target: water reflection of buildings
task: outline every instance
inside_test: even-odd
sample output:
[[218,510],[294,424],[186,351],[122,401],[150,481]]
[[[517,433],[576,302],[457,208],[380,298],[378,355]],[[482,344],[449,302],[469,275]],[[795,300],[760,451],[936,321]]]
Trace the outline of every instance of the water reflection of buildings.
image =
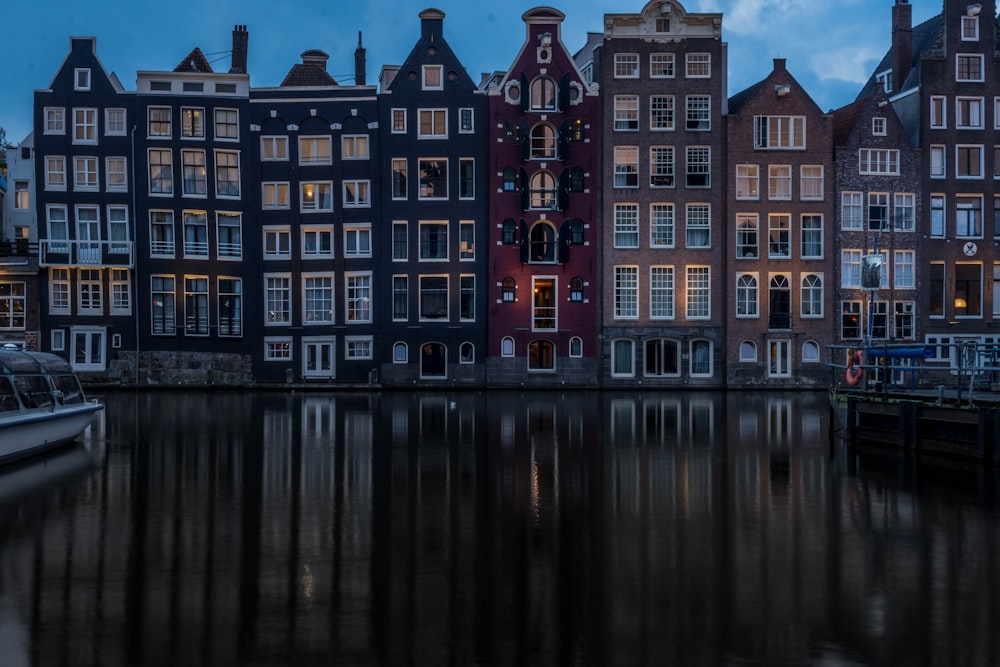
[[845,476],[826,439],[826,404],[821,395],[760,393],[507,393],[443,395],[399,392],[384,394],[170,394],[109,397],[102,435],[90,441],[97,467],[69,502],[51,502],[29,522],[14,525],[3,544],[0,591],[16,602],[34,664],[255,664],[333,659],[354,664],[682,664],[751,661],[767,665],[823,659],[878,664],[924,662],[948,655],[983,664],[1000,660],[998,641],[988,630],[999,622],[998,528],[987,514],[897,491],[884,482]]

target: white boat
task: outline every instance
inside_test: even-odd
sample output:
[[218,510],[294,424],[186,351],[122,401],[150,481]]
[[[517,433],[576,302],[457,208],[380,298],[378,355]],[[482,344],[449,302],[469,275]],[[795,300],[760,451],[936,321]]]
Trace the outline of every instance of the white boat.
[[94,401],[88,401],[77,377],[66,360],[54,354],[24,351],[4,345],[0,350],[0,464],[72,442],[91,422],[104,405]]

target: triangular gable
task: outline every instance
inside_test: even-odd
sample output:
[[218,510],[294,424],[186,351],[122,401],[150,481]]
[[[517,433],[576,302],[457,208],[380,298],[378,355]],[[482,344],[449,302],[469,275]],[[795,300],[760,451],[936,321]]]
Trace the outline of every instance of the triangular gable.
[[176,72],[209,73],[214,73],[206,58],[199,48],[195,47],[172,71]]

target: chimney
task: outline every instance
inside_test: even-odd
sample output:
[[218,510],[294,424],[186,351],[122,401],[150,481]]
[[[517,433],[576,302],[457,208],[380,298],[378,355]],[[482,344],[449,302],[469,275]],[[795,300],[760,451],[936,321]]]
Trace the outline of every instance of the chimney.
[[355,85],[363,86],[366,85],[366,51],[362,45],[362,34],[359,30],[358,37],[358,45],[355,51],[355,75],[354,79]]
[[912,20],[912,8],[907,0],[896,0],[892,13],[892,88],[890,92],[895,93],[900,92],[911,69],[913,55]]
[[421,21],[421,34],[422,38],[427,39],[433,44],[436,37],[441,37],[443,29],[443,21],[445,17],[445,13],[436,9],[427,9],[418,14]]
[[248,34],[246,25],[235,25],[232,35],[232,45],[231,66],[230,73],[247,73],[248,44]]
[[310,65],[318,67],[325,72],[327,68],[327,64],[329,56],[327,53],[317,49],[312,49],[302,52],[300,55],[303,65]]
[[773,70],[776,72],[786,72],[786,58],[773,58]]

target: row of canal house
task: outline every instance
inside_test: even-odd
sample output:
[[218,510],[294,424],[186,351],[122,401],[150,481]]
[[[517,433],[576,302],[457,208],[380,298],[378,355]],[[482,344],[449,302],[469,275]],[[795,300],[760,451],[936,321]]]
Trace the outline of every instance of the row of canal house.
[[[366,84],[366,56],[359,36],[353,85],[338,83],[327,72],[325,52],[308,50],[277,87],[251,87],[246,67],[249,36],[245,26],[235,27],[230,71],[216,72],[196,48],[172,71],[139,71],[134,92],[102,67],[93,38],[77,38],[48,88],[35,92],[35,129],[12,157],[34,163],[28,184],[35,235],[20,263],[37,261],[39,284],[1,263],[2,337],[69,356],[79,370],[130,383],[344,382],[402,386],[769,386],[826,385],[828,345],[856,345],[864,339],[997,342],[992,324],[1000,306],[999,222],[986,231],[984,207],[998,202],[1000,104],[996,89],[996,6],[945,0],[942,14],[914,27],[908,2],[892,5],[891,47],[855,102],[835,111],[821,111],[779,58],[763,80],[728,98],[722,15],[690,13],[674,0],[652,0],[638,13],[609,14],[577,53],[562,43],[562,12],[543,6],[524,13],[525,37],[510,67],[473,80],[445,41],[443,12],[422,11],[419,37],[403,64],[383,67],[377,85]],[[880,288],[862,290],[862,266],[881,257]],[[951,348],[941,347],[932,363],[953,361]]]

